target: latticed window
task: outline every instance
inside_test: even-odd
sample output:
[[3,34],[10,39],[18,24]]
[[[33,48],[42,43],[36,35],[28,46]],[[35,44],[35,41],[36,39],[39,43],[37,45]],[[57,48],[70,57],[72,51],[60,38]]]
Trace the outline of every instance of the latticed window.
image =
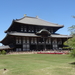
[[16,44],[18,44],[18,38],[16,36]]
[[36,32],[38,32],[38,29],[36,29]]
[[31,27],[31,32],[34,32],[34,27]]
[[35,43],[37,43],[37,38],[35,38]]
[[27,50],[26,49],[26,44],[23,43],[23,51]]
[[21,45],[21,38],[19,36],[19,42]]
[[29,38],[25,39],[27,40],[27,43],[29,43]]
[[33,38],[33,43],[35,43],[35,38]]
[[48,40],[47,38],[46,43],[49,43],[49,39]]
[[51,29],[51,33],[53,33],[53,29]]
[[49,44],[51,44],[51,39],[49,37]]
[[23,51],[27,50],[25,49],[27,48],[23,48]]
[[24,45],[23,43],[23,47],[26,47],[25,43]]
[[26,26],[21,26],[21,32],[27,32],[27,30]]
[[29,38],[25,37],[23,37],[23,45],[25,43],[29,43]]
[[57,48],[57,45],[53,45],[54,48]]
[[28,32],[31,32],[31,27],[29,25]]
[[52,44],[51,43],[51,39],[49,37],[46,41],[46,43]]
[[29,48],[29,44],[28,43],[27,48]]
[[62,40],[60,39],[58,42],[58,44],[62,44]]
[[33,38],[31,38],[31,43],[33,43]]
[[21,32],[23,32],[23,26],[21,26]]
[[23,37],[23,43],[25,43],[25,37]]
[[21,48],[16,48],[17,53],[19,51],[21,51]]
[[24,32],[27,32],[27,29],[25,25],[24,28]]
[[21,44],[21,37],[16,37],[16,44]]
[[31,43],[37,43],[37,39],[35,38],[31,38]]
[[57,44],[57,39],[54,39],[52,43],[55,44]]

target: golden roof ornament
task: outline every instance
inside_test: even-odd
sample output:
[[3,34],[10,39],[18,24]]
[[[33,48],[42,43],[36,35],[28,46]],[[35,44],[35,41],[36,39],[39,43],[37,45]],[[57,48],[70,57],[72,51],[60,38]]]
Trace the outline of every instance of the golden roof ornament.
[[26,17],[26,14],[24,14],[24,17]]

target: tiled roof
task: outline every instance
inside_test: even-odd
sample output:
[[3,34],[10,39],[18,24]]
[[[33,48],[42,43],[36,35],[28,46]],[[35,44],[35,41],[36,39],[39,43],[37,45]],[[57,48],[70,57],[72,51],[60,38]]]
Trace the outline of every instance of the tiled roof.
[[[26,33],[14,32],[10,32],[12,33],[8,33],[8,35],[18,36],[22,36],[35,37],[42,37],[40,36],[39,36],[33,33]],[[71,38],[72,36],[65,35],[57,34],[52,34],[48,37],[59,38]]]
[[8,46],[0,46],[0,50],[12,49],[11,48],[11,47],[7,45]]
[[9,34],[7,35],[19,36],[25,36],[32,37],[30,36],[36,37],[40,37],[38,36],[33,33],[25,33],[15,32],[11,32],[6,34]]
[[51,37],[58,38],[71,38],[73,36],[68,35],[56,34],[52,34]]
[[16,22],[26,24],[36,25],[45,26],[58,27],[63,27],[63,25],[60,25],[56,24],[43,20],[36,17],[30,17],[27,16],[23,17],[24,18],[13,20]]

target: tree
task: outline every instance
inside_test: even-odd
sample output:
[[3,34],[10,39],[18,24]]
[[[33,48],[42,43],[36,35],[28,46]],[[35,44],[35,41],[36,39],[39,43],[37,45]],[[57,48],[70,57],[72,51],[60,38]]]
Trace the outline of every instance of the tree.
[[6,53],[6,51],[4,50],[2,50],[2,54],[5,55]]
[[[65,46],[65,44],[72,48],[71,52],[71,56],[75,57],[75,25],[73,25],[67,29],[69,30],[67,31],[70,31],[70,35],[72,35],[72,38],[68,39],[64,44]],[[75,16],[71,16],[74,18],[75,18]]]
[[70,53],[72,57],[75,57],[75,35],[73,35],[73,37],[69,39],[65,42],[64,41],[64,45],[68,45],[69,47],[67,48],[71,48],[71,52]]
[[[70,31],[71,35],[75,34],[75,25],[73,25],[67,29]],[[74,18],[75,18],[75,16],[71,16]]]
[[75,34],[75,25],[73,25],[67,29],[69,30],[67,31],[70,31],[70,34],[73,35]]
[[0,53],[1,55],[1,50]]
[[64,44],[68,45],[71,49],[72,48],[71,52],[71,56],[75,57],[75,25],[73,25],[67,29],[69,30],[71,35],[72,35],[72,38],[68,39]]

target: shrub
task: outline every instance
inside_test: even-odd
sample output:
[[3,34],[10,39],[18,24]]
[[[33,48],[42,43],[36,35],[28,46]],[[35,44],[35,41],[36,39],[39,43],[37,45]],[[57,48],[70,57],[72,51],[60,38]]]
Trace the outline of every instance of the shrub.
[[73,48],[67,47],[63,47],[63,50],[71,50]]
[[6,54],[6,51],[4,50],[3,49],[1,53],[4,55]]
[[1,55],[1,50],[0,53]]
[[71,50],[71,56],[74,57],[75,57],[75,49]]

